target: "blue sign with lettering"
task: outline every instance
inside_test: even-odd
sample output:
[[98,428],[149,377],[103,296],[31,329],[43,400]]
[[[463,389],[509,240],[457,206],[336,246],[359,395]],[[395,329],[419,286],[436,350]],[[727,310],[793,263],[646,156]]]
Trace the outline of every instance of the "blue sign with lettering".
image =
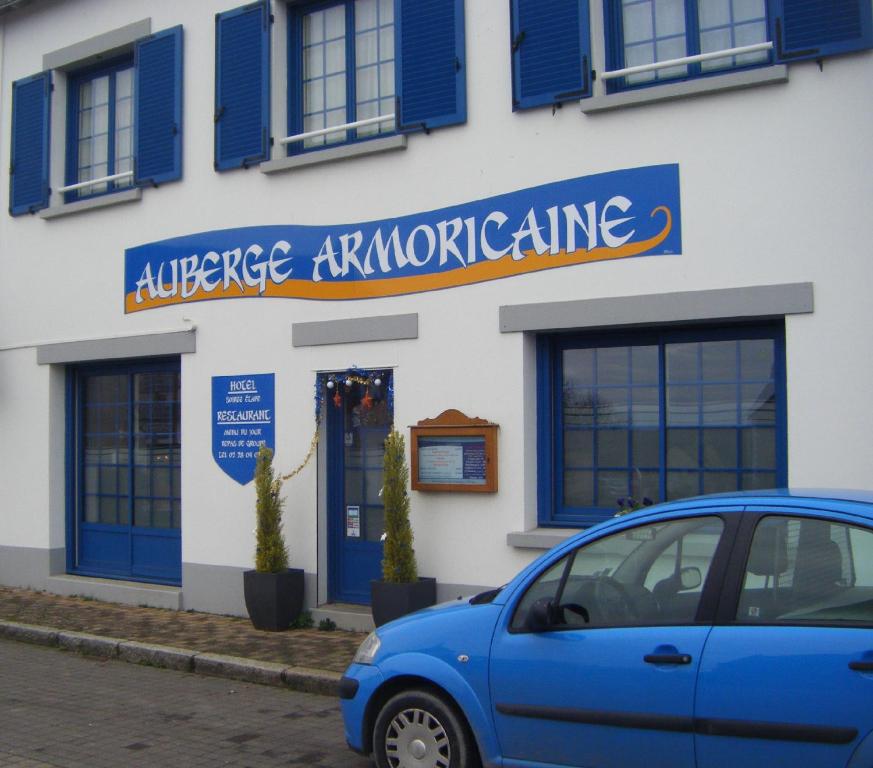
[[254,478],[257,454],[261,444],[275,450],[275,425],[274,410],[275,390],[274,373],[212,377],[213,447],[213,457],[221,469],[232,478],[244,486]]
[[168,305],[214,299],[276,297],[334,301],[385,297],[449,288],[607,260],[681,253],[679,167],[674,164],[629,169],[566,180],[445,208],[390,219],[348,224],[252,226],[192,234],[128,248],[125,252],[125,312],[136,312]]

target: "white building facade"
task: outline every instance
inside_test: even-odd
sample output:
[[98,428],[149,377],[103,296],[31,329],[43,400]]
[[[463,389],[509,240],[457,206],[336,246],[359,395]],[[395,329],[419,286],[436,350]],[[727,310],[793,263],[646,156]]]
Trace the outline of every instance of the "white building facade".
[[[418,442],[410,504],[419,568],[446,598],[501,584],[545,547],[616,512],[619,498],[656,501],[718,491],[791,485],[870,488],[872,244],[865,227],[873,197],[873,6],[869,0],[809,3],[780,0],[353,0],[259,3],[14,0],[0,4],[0,187],[9,195],[0,224],[0,479],[0,584],[202,611],[244,614],[241,572],[253,566],[253,456],[262,441],[274,448],[277,469],[287,474],[285,526],[292,564],[306,571],[307,606],[355,627],[354,605],[365,606],[382,557],[381,442],[392,423],[411,442],[411,427],[451,409],[486,422],[497,434],[494,450],[460,433]],[[496,467],[496,488],[485,487],[488,467]]]

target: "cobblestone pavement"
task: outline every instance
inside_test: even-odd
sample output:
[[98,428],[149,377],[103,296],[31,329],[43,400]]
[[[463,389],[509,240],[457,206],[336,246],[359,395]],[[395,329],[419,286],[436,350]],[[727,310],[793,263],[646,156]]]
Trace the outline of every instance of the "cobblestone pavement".
[[344,672],[365,634],[345,631],[295,630],[274,633],[255,630],[248,619],[210,614],[122,605],[74,597],[65,597],[27,590],[0,587],[0,620],[86,633],[114,638],[175,647],[198,652],[224,655],[339,673]]
[[[19,768],[198,768],[233,765],[242,768],[273,768],[280,766],[307,768],[367,768],[369,762],[349,751],[345,744],[338,702],[335,698],[163,669],[94,659],[58,650],[0,639],[0,766]],[[8,610],[6,593],[1,601]]]

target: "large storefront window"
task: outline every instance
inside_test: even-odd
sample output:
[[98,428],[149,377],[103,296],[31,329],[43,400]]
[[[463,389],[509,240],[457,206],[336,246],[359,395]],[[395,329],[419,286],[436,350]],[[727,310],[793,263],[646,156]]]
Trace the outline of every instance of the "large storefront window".
[[120,366],[82,367],[72,371],[70,384],[74,410],[70,446],[73,459],[71,463],[71,512],[74,535],[70,554],[71,566],[76,573],[177,584],[181,577],[180,533],[181,523],[181,426],[180,375],[178,362]]
[[541,523],[587,525],[615,514],[620,498],[671,500],[705,493],[773,487],[786,482],[785,453],[783,335],[781,327],[768,325],[716,331],[680,331],[590,336],[564,335],[540,339],[540,516]]

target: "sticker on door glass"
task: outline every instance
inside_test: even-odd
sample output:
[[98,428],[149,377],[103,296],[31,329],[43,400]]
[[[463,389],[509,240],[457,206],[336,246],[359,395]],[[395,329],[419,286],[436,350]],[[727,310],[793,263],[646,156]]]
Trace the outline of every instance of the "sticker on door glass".
[[347,506],[346,511],[346,534],[347,538],[361,538],[360,517],[360,506]]

